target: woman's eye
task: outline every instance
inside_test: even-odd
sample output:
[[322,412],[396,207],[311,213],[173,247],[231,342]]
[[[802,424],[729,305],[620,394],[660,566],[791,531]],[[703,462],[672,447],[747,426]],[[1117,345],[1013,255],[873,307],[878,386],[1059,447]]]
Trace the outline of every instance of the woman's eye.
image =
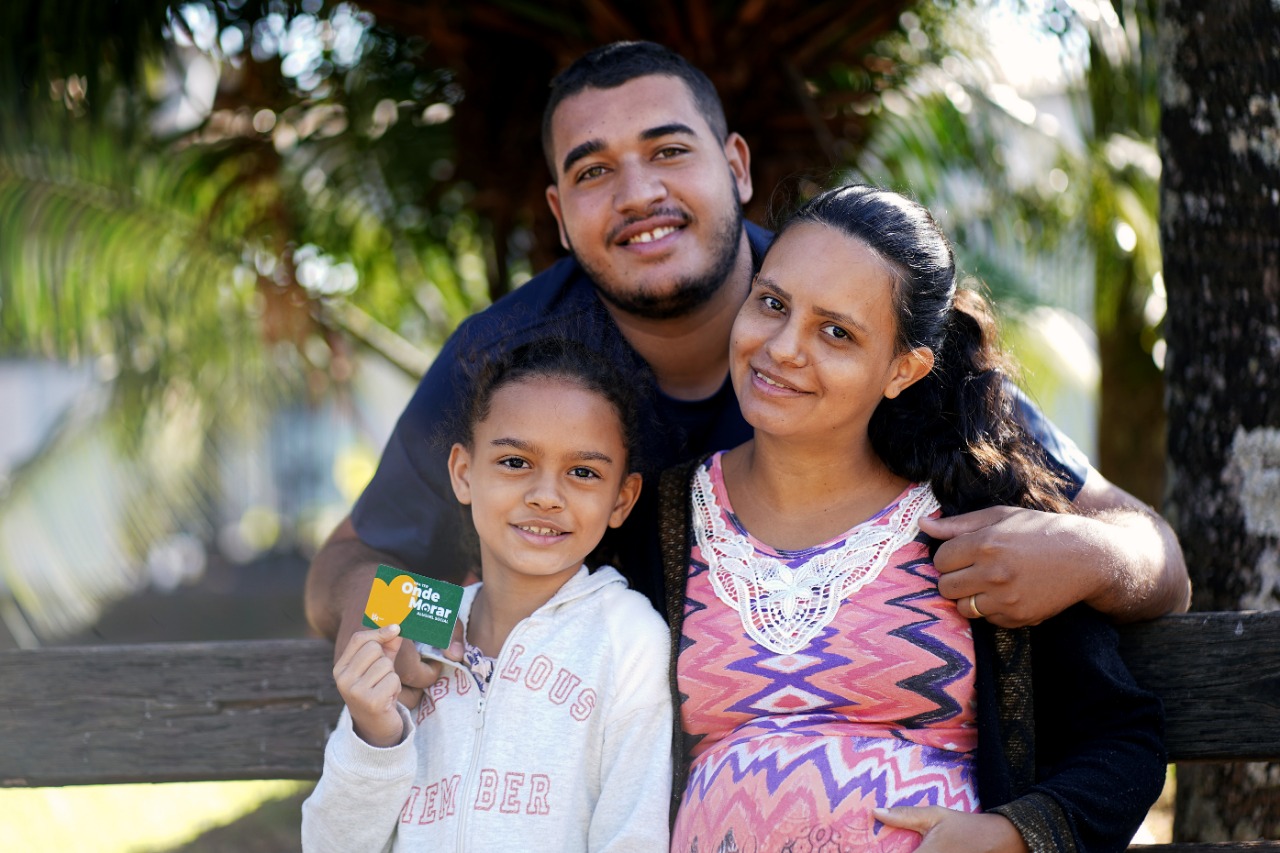
[[778,298],[771,295],[766,295],[760,298],[764,307],[772,311],[776,311],[780,312],[784,310],[784,305]]
[[828,325],[823,328],[823,331],[831,337],[841,340],[847,340],[851,337],[846,330],[838,326],[832,325]]
[[531,467],[527,460],[517,457],[506,457],[498,461],[499,465],[507,468],[519,470]]
[[574,477],[584,479],[597,478],[599,475],[593,469],[583,466],[579,466],[574,468],[570,469],[570,475]]

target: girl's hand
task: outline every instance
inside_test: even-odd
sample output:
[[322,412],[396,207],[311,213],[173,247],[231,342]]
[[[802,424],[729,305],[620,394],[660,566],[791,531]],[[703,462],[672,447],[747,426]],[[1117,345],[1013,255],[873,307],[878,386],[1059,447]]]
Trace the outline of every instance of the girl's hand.
[[375,630],[355,631],[335,665],[333,672],[338,689],[351,714],[355,731],[360,738],[372,746],[386,748],[400,743],[404,734],[404,725],[396,706],[402,684],[394,669],[394,661],[403,641],[398,623]]
[[1028,853],[1028,849],[1021,835],[1010,820],[998,814],[974,814],[933,806],[919,807],[900,807],[873,810],[876,819],[889,826],[918,832],[924,837],[915,853]]

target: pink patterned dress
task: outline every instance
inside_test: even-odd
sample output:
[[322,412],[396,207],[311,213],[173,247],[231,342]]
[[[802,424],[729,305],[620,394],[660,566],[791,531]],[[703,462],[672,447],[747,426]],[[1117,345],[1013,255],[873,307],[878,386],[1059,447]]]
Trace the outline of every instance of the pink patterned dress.
[[692,764],[673,833],[672,853],[835,853],[839,851],[914,851],[921,836],[877,824],[872,808],[897,805],[935,805],[978,812],[974,760],[976,745],[973,641],[968,621],[937,590],[937,574],[919,537],[918,519],[937,512],[937,502],[928,486],[912,486],[877,515],[830,542],[799,552],[777,551],[749,536],[732,514],[717,454],[698,470],[693,489],[693,525],[696,537],[688,578],[678,675],[682,720]]

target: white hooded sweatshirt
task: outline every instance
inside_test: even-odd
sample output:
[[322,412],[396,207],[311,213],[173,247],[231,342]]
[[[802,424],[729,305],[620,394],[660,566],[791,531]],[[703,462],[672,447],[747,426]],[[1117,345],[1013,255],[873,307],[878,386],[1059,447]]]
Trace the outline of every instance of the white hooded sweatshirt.
[[[391,748],[374,748],[355,735],[347,709],[327,744],[322,779],[303,805],[302,850],[360,853],[371,851],[639,851],[657,853],[668,850],[672,707],[668,685],[669,633],[645,597],[629,589],[618,571],[604,566],[592,573],[583,567],[549,601],[511,630],[485,687],[482,663],[460,665],[446,660],[430,647],[420,646],[424,654],[446,662],[442,674],[413,712],[399,706],[407,727],[404,741]],[[464,627],[479,584],[466,589],[459,611]]]

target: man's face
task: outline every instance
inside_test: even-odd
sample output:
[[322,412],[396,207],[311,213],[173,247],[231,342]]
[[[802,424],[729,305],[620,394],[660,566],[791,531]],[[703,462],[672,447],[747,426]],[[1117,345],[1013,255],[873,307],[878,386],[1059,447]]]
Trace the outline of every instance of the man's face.
[[717,139],[695,105],[689,90],[678,77],[642,76],[613,89],[587,89],[561,102],[552,119],[552,146],[558,179],[547,190],[547,199],[559,225],[562,242],[595,281],[603,297],[620,310],[641,317],[663,319],[685,315],[710,299],[733,269],[743,241],[741,204],[750,199],[749,153],[741,137],[732,133],[726,141]]

